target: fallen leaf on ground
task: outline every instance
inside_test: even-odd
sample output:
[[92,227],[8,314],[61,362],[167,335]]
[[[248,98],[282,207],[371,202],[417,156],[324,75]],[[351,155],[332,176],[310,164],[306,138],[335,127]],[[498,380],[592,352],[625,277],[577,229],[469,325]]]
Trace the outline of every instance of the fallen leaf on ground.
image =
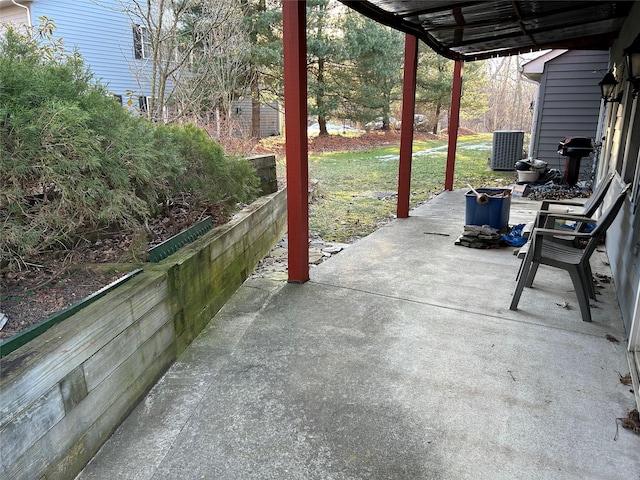
[[640,434],[640,417],[639,413],[637,409],[627,410],[627,417],[616,418],[616,434],[613,441],[617,440],[618,432],[618,425],[621,425],[623,428],[631,430],[633,433]]
[[606,334],[605,338],[611,342],[614,343],[619,343],[619,341],[616,337],[612,336],[614,335]]
[[627,375],[622,375],[619,373],[618,372],[620,383],[624,384],[622,385],[630,386],[632,382],[630,373],[625,374]]
[[572,308],[569,303],[565,301],[565,302],[560,303],[556,303],[556,305],[562,308],[570,310]]
[[594,275],[600,282],[605,283],[611,283],[611,277],[605,274],[597,273],[594,274]]

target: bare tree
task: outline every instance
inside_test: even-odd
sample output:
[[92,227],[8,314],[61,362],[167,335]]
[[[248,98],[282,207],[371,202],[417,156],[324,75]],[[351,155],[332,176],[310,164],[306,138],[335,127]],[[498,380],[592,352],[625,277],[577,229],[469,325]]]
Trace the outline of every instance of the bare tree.
[[208,116],[215,114],[219,135],[220,116],[226,119],[226,134],[232,135],[233,101],[242,95],[251,83],[250,78],[249,59],[251,46],[239,2],[227,2],[226,7],[229,11],[225,22],[204,38],[198,49],[193,52],[191,62],[176,71],[172,78],[175,84],[174,96],[179,116],[199,117],[203,113]]
[[[219,77],[225,73],[215,73],[216,69],[236,69],[243,57],[238,46],[246,36],[243,31],[242,16],[239,0],[120,0],[121,8],[129,15],[134,29],[134,33],[139,83],[148,85],[150,90],[146,104],[146,114],[151,120],[156,115],[164,115],[166,106],[175,106],[178,115],[196,111],[215,101],[216,96],[225,99],[226,108],[230,108],[228,99],[237,86],[219,81],[210,83],[210,76]],[[214,88],[227,88],[225,92],[213,92],[208,89]],[[221,58],[234,61],[224,63]]]
[[536,86],[523,80],[520,74],[521,58],[516,56],[492,60],[487,63],[488,80],[486,86],[486,91],[489,98],[490,109],[484,115],[484,127],[485,131],[506,130],[529,130],[531,122],[531,112],[529,108],[531,102],[535,97]]

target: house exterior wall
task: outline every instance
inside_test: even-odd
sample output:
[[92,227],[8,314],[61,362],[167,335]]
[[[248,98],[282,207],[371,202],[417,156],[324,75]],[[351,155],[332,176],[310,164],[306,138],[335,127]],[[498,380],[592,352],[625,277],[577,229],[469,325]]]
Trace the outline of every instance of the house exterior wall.
[[[0,32],[4,31],[3,24],[6,24],[14,26],[28,25],[28,14],[26,9],[15,5],[11,5],[5,6],[0,5]],[[26,7],[29,5],[25,3]]]
[[603,167],[617,172],[618,180],[633,184],[632,191],[613,225],[607,233],[607,248],[625,326],[632,337],[640,335],[640,322],[632,322],[638,315],[636,307],[640,286],[640,191],[640,169],[638,165],[639,149],[637,138],[640,132],[639,98],[632,95],[630,83],[626,79],[623,49],[630,45],[640,32],[640,4],[636,2],[611,50],[611,60],[614,73],[619,83],[618,87],[623,93],[622,104],[610,103],[606,104],[607,118],[603,151],[608,162]]
[[34,0],[32,4],[32,22],[37,23],[38,16],[45,16],[51,19],[57,27],[54,36],[62,38],[67,49],[77,48],[96,79],[106,86],[114,95],[121,95],[126,103],[128,90],[133,93],[137,105],[137,95],[147,95],[151,89],[141,76],[136,75],[136,71],[142,66],[134,57],[132,26],[133,22],[122,9],[120,2],[116,0],[82,1],[66,2],[47,0]]
[[[575,136],[596,138],[601,99],[600,91],[598,83],[608,68],[609,56],[607,51],[574,51],[565,53],[549,61],[545,65],[540,84],[537,110],[530,150],[533,157],[547,162],[550,168],[557,168],[564,172],[567,159],[557,154],[558,143],[565,137]],[[581,179],[590,174],[593,159],[584,157],[581,163]]]
[[[132,13],[125,11],[127,0],[90,0],[74,1],[36,0],[30,1],[22,0],[30,8],[32,24],[37,25],[39,16],[44,16],[52,20],[56,27],[53,38],[61,38],[67,50],[77,49],[94,76],[95,80],[106,86],[111,93],[120,96],[124,105],[130,100],[134,109],[140,107],[139,97],[151,95],[150,75],[151,61],[135,58],[134,45],[133,24],[138,23]],[[281,130],[280,110],[278,103],[270,103],[261,106],[261,137],[279,135]],[[10,4],[7,0],[0,0],[0,33],[2,29],[2,24],[27,25],[28,21],[27,9]],[[235,114],[233,118],[237,124],[236,132],[240,135],[251,135],[251,99],[243,99],[234,103]],[[171,80],[167,87],[172,88]]]
[[[261,105],[260,112],[261,119],[260,126],[260,134],[261,138],[279,135],[281,130],[280,113],[278,102],[272,102],[270,103]],[[242,135],[247,136],[251,135],[252,109],[252,103],[251,99],[241,99],[233,102],[233,118],[238,122]]]

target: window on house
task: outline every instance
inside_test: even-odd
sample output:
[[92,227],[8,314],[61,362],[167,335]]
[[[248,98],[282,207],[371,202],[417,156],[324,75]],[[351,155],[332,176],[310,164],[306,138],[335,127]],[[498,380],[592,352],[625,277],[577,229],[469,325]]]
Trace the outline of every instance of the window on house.
[[[147,115],[150,110],[152,96],[138,96],[139,108],[139,113],[143,115]],[[155,110],[151,119],[155,122],[159,120],[157,98],[155,98],[153,110]],[[162,113],[162,120],[166,123],[168,119],[166,106],[163,106]]]
[[137,25],[133,25],[134,53],[134,59],[146,59],[151,57],[151,40],[150,33],[148,28],[144,26],[135,24]]
[[139,96],[139,108],[141,112],[147,112],[149,108],[149,97],[145,96]]

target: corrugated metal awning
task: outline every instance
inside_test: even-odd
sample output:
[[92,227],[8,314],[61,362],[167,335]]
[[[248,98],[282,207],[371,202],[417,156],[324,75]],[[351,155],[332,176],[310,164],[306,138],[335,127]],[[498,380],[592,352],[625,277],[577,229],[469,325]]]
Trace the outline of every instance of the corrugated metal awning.
[[340,0],[343,4],[383,24],[416,36],[440,54],[448,58],[469,61],[552,48],[577,49],[608,49],[617,35],[634,2],[630,1],[522,1],[380,0],[358,1]]

